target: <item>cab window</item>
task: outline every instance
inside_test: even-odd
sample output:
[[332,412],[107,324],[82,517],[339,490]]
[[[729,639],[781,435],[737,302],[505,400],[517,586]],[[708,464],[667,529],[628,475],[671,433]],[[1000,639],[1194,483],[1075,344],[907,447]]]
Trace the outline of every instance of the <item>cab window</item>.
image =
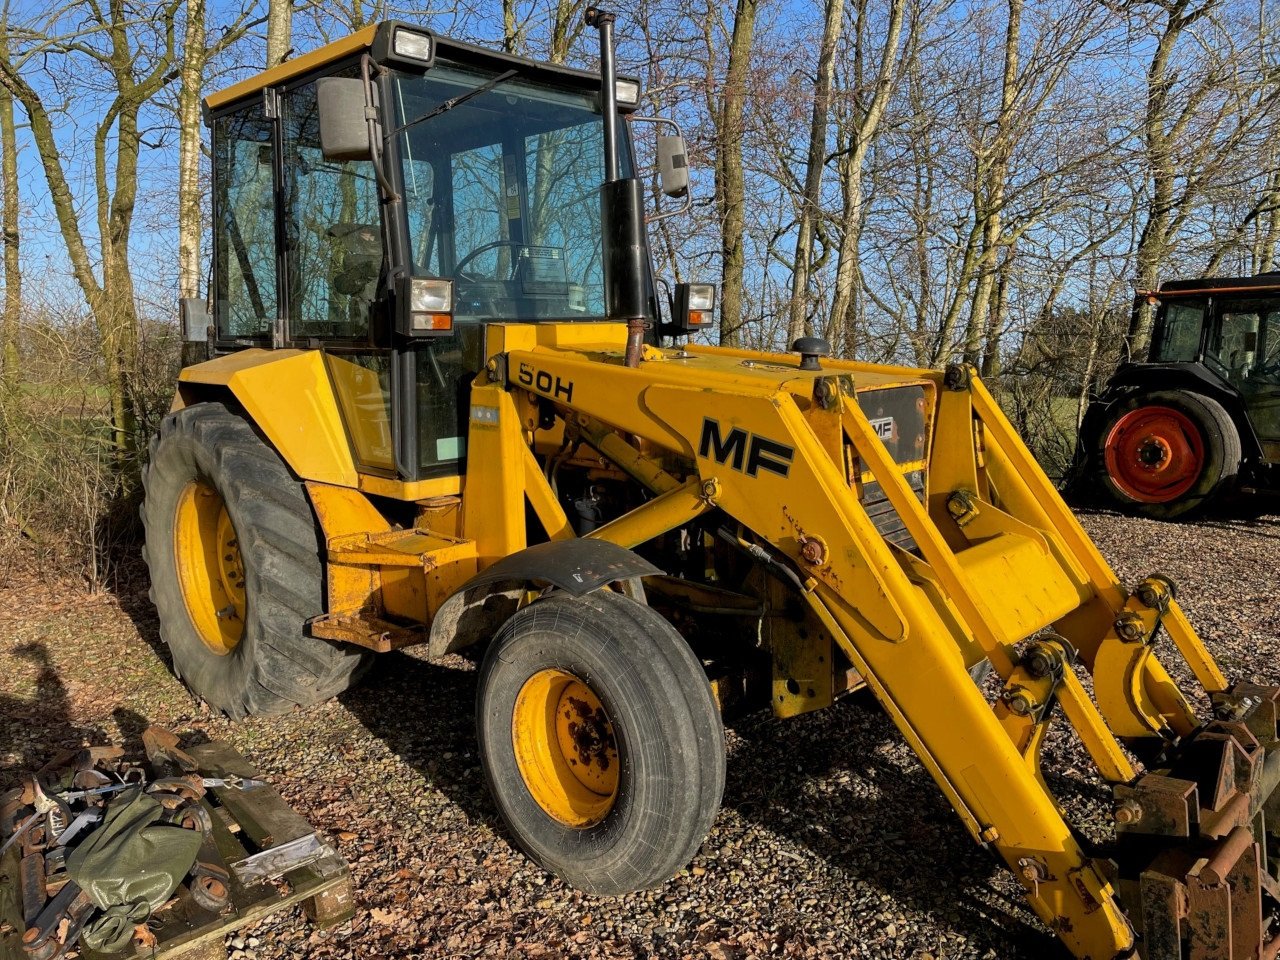
[[278,314],[277,285],[277,247],[273,169],[273,123],[265,117],[260,100],[216,119],[213,124],[214,173],[213,225],[216,287],[213,301],[219,340],[269,339]]
[[[322,340],[367,341],[383,263],[383,248],[378,187],[372,161],[328,162],[321,153],[315,83],[311,82],[286,92],[283,98],[283,129],[286,266],[288,271],[289,333],[292,340]],[[336,72],[336,76],[356,76],[355,68]]]
[[1275,347],[1274,340],[1280,337],[1280,301],[1256,299],[1220,300],[1215,311],[1217,318],[1206,356],[1206,362],[1228,381],[1238,386],[1258,377],[1266,375],[1274,361],[1269,359]]
[[1159,340],[1152,352],[1152,362],[1188,362],[1196,360],[1199,354],[1205,309],[1205,303],[1183,303],[1174,302],[1165,304]]

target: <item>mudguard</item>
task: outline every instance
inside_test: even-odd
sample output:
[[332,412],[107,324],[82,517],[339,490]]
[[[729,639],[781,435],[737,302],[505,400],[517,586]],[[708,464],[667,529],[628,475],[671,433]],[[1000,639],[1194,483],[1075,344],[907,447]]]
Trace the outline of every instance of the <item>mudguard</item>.
[[490,634],[515,612],[521,595],[530,583],[544,583],[563,589],[575,596],[581,596],[614,582],[640,576],[662,575],[663,571],[630,550],[606,541],[593,539],[570,539],[538,544],[508,556],[476,575],[445,601],[432,621],[428,651],[430,657],[435,658],[468,646]]

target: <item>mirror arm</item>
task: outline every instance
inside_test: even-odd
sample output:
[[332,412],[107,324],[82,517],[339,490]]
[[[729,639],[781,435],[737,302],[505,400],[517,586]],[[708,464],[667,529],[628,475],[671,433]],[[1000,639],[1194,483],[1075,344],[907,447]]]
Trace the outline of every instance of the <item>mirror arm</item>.
[[[676,209],[659,213],[645,215],[645,224],[655,223],[671,217],[688,213],[692,208],[692,188],[686,188],[684,199],[684,204]],[[684,139],[682,128],[674,119],[663,117],[656,117],[633,115],[626,118],[629,123],[651,123],[656,125],[665,124],[674,129],[676,136]]]
[[396,202],[400,200],[384,167],[384,155],[380,123],[378,119],[377,105],[378,101],[377,91],[373,77],[371,57],[367,53],[361,56],[361,70],[364,83],[366,105],[365,110],[370,146],[370,158],[379,184],[390,202]]

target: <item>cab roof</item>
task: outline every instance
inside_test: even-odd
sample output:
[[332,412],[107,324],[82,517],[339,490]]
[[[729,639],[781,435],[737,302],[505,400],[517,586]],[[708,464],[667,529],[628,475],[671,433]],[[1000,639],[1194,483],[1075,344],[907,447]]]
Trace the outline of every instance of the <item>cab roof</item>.
[[1222,277],[1183,279],[1167,281],[1150,294],[1158,297],[1181,296],[1229,292],[1238,293],[1261,293],[1280,289],[1280,271],[1270,271],[1247,277]]
[[[338,61],[373,50],[378,39],[401,26],[431,37],[437,55],[450,61],[501,70],[516,68],[529,78],[597,91],[601,80],[596,73],[515,56],[439,35],[421,25],[391,21],[383,21],[269,69],[206,97],[205,106],[208,111],[215,111],[257,95],[267,88],[281,86]],[[620,104],[621,109],[628,112],[633,108]]]

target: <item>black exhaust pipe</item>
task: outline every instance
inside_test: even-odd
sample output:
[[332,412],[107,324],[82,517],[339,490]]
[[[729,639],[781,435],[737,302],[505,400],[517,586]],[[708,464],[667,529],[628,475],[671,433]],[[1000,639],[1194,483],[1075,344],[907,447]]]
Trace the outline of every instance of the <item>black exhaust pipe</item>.
[[646,298],[644,284],[646,251],[642,185],[637,178],[621,178],[618,154],[618,117],[616,91],[616,68],[613,31],[616,15],[610,11],[590,6],[585,13],[586,26],[598,29],[600,36],[601,107],[603,118],[605,176],[601,191],[601,206],[606,318],[627,324],[626,366],[637,367],[641,359],[646,322]]

